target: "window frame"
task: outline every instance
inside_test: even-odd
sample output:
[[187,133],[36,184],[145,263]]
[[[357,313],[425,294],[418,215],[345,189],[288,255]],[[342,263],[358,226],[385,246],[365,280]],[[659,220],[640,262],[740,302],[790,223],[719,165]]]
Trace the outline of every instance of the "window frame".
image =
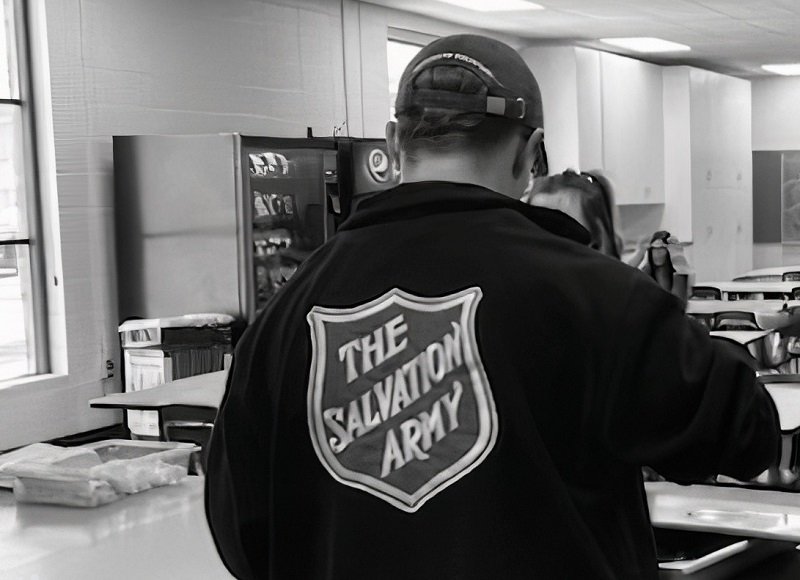
[[28,372],[23,375],[0,380],[0,388],[17,382],[47,375],[51,372],[47,307],[47,285],[45,277],[45,256],[42,232],[43,224],[41,207],[40,170],[38,158],[36,95],[33,84],[33,56],[31,38],[31,19],[29,3],[23,0],[7,0],[13,12],[13,44],[9,45],[9,54],[13,48],[16,70],[17,98],[0,98],[0,105],[11,105],[20,107],[22,142],[22,178],[24,183],[22,204],[25,210],[26,230],[25,235],[0,240],[0,245],[19,247],[26,246],[30,272],[30,298],[23,299],[24,319],[28,365]]
[[389,84],[387,87],[389,91],[389,119],[395,122],[395,104],[392,97],[396,97],[396,93],[392,93],[392,72],[389,68],[389,48],[392,43],[415,47],[417,48],[417,52],[426,46],[417,42],[413,42],[406,40],[404,35],[400,38],[393,34],[393,30],[390,27],[386,42],[387,60],[387,73],[389,80]]
[[387,40],[390,40],[407,44],[417,45],[418,46],[423,47],[433,41],[441,38],[441,36],[393,26],[387,26]]

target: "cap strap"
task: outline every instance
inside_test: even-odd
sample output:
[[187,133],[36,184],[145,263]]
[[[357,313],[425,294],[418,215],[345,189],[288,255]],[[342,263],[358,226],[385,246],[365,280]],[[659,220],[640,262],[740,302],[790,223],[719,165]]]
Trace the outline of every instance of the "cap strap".
[[525,117],[527,107],[524,99],[520,98],[489,95],[466,94],[443,90],[425,89],[417,89],[406,99],[402,110],[398,109],[399,114],[414,108],[434,108],[463,113],[479,113],[499,116],[518,121],[527,125]]
[[490,114],[506,117],[512,119],[516,119],[520,120],[524,119],[526,111],[526,101],[521,98],[507,98],[490,95],[486,97],[486,112]]

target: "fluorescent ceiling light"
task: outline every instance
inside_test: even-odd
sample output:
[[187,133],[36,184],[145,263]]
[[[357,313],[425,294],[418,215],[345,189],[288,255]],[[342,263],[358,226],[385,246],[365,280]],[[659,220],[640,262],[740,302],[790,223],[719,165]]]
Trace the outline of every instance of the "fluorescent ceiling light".
[[632,50],[637,52],[648,53],[664,52],[685,51],[692,50],[689,46],[651,37],[642,37],[638,38],[608,38],[600,39],[600,42]]
[[530,10],[540,10],[545,8],[541,5],[535,4],[526,0],[438,0],[445,3],[475,11],[484,12],[500,12]]
[[767,71],[781,75],[790,76],[796,75],[800,75],[800,63],[795,63],[791,64],[783,64],[763,65],[762,68]]

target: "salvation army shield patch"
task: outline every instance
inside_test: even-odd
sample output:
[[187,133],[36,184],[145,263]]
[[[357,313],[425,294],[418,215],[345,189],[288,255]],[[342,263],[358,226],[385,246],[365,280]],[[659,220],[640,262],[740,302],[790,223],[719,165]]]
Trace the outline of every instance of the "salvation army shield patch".
[[373,301],[349,309],[314,307],[307,317],[311,330],[312,354],[308,395],[308,422],[313,445],[322,464],[337,481],[374,495],[407,512],[415,512],[428,500],[478,466],[493,448],[497,437],[498,419],[493,397],[477,347],[475,328],[475,314],[483,292],[476,286],[444,297],[420,297],[395,288]]

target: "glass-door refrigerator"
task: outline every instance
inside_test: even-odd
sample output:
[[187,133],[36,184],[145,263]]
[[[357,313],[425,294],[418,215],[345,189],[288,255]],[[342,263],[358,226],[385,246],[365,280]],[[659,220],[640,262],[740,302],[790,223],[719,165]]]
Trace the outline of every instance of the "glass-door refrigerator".
[[219,134],[182,136],[114,136],[115,212],[119,320],[162,317],[205,312],[230,314],[246,322],[252,321],[303,261],[332,235],[360,199],[393,186],[397,181],[382,140],[343,138],[277,138]]

